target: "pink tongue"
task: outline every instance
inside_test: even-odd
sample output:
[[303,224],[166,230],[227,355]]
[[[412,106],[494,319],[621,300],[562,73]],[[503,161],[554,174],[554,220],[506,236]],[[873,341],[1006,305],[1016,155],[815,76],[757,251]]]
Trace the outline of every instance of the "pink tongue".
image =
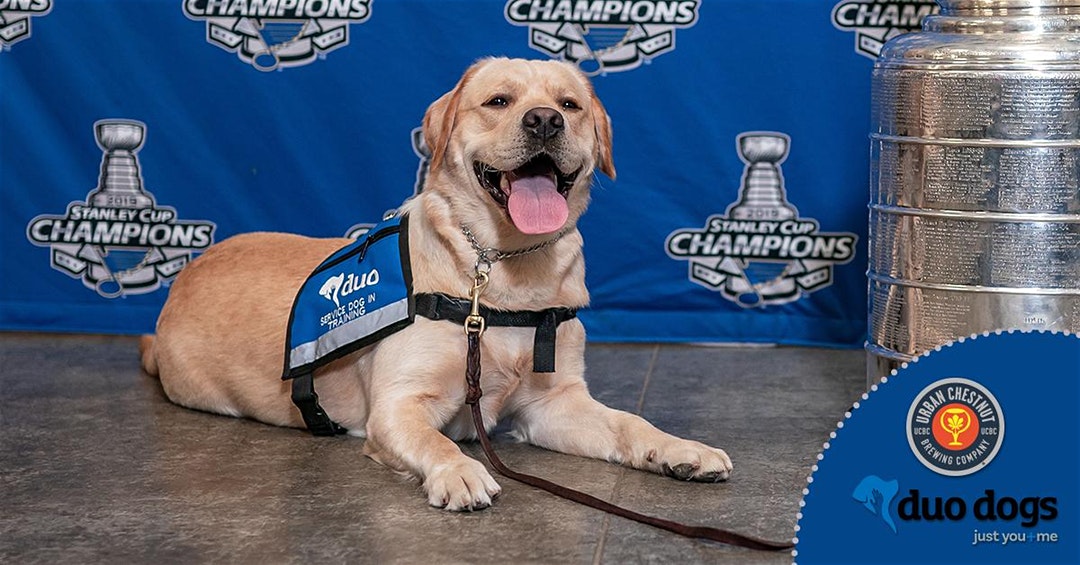
[[532,235],[552,233],[562,228],[568,217],[568,209],[566,199],[558,193],[554,180],[549,175],[514,178],[510,183],[511,190],[507,205],[510,216],[515,226],[523,233]]

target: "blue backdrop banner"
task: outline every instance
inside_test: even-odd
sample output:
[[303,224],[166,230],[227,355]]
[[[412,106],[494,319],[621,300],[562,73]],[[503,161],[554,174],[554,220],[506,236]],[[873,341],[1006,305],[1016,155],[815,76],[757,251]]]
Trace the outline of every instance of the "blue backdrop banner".
[[882,41],[916,26],[935,6],[931,1],[857,0],[835,2],[687,0],[0,0],[0,330],[129,333],[150,332],[173,277],[212,243],[245,231],[287,231],[313,236],[341,236],[372,223],[422,188],[427,152],[418,133],[424,112],[476,59],[492,55],[570,60],[588,73],[614,122],[617,182],[598,174],[590,210],[582,220],[592,304],[581,316],[593,340],[747,342],[860,346],[864,338],[869,99],[871,60]]

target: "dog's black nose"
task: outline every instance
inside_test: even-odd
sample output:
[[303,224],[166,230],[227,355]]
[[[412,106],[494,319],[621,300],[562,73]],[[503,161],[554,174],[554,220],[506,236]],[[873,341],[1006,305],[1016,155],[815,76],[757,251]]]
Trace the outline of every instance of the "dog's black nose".
[[546,141],[562,132],[565,126],[563,116],[556,109],[545,107],[538,107],[528,110],[523,117],[522,122],[524,129],[531,135],[538,138],[542,141]]

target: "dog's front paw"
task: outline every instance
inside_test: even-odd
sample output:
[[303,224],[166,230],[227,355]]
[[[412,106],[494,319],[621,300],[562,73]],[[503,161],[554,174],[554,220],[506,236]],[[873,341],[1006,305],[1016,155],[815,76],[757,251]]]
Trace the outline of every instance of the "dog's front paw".
[[703,482],[718,482],[727,480],[734,469],[730,458],[723,450],[710,447],[704,444],[694,441],[680,439],[662,449],[649,451],[648,461],[659,464],[659,471],[664,475],[681,480]]
[[425,477],[424,488],[427,494],[429,505],[453,511],[471,511],[484,509],[490,506],[493,499],[501,493],[501,488],[492,477],[483,464],[473,459],[465,457],[452,463],[438,465]]

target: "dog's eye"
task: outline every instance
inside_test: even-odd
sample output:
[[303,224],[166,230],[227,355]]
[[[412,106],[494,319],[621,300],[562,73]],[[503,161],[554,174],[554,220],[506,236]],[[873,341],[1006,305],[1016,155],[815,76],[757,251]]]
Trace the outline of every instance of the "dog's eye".
[[509,101],[507,97],[503,96],[494,96],[482,105],[492,107],[504,107],[508,105]]
[[581,108],[579,104],[575,100],[571,99],[564,99],[561,105],[563,109],[570,110],[580,110]]

